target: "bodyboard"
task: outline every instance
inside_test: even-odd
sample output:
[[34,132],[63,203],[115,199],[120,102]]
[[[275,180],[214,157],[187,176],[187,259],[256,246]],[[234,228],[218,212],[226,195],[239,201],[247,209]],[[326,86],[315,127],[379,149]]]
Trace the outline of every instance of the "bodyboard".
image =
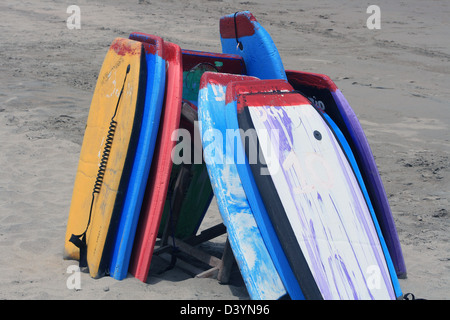
[[280,277],[267,249],[257,225],[240,180],[232,155],[226,153],[225,93],[227,84],[232,80],[236,81],[255,78],[242,76],[216,73],[205,73],[202,78],[199,99],[199,118],[201,135],[203,139],[204,157],[220,213],[226,227],[229,242],[251,299],[280,299],[286,295],[286,291]]
[[146,83],[146,69],[145,56],[142,44],[132,40],[117,38],[112,43],[101,68],[91,104],[77,170],[67,228],[64,258],[69,259],[80,259],[80,266],[87,266],[91,276],[96,278],[104,275],[109,265],[109,256],[130,176],[142,120]]
[[354,112],[340,90],[328,76],[321,74],[289,70],[286,72],[288,80],[295,90],[299,91],[333,120],[343,133],[351,148],[363,176],[364,182],[370,196],[381,229],[391,256],[398,278],[406,278],[407,273],[401,246],[395,224],[383,184],[370,147],[363,130]]
[[[177,143],[174,149],[173,154],[179,158],[174,160],[170,180],[169,188],[158,236],[162,238],[164,230],[166,230],[168,219],[171,219],[168,231],[174,238],[183,239],[195,235],[208,208],[213,197],[213,193],[207,172],[206,165],[202,160],[201,144],[198,130],[197,117],[197,107],[183,99],[183,105],[179,131],[176,137]],[[183,195],[176,222],[173,219],[172,204],[173,200],[171,196],[175,194],[175,185],[181,173],[182,166],[188,170],[189,178],[188,185]],[[194,116],[195,120],[188,118],[184,112]],[[183,156],[184,152],[189,153],[188,157]],[[196,156],[198,157],[197,161],[194,161]]]
[[272,39],[269,34],[249,11],[244,11],[222,17],[220,20],[220,33],[222,48],[222,52],[226,53],[239,55],[243,57],[247,70],[247,74],[262,79],[286,79],[284,67],[277,49]]
[[[214,72],[236,74],[246,74],[245,64],[242,58],[237,55],[182,49],[183,73],[183,102],[186,108],[190,108],[192,114],[194,114],[194,118],[180,123],[180,129],[186,129],[190,134],[190,139],[192,155],[190,159],[190,182],[181,206],[175,230],[172,230],[174,236],[178,238],[183,239],[195,235],[212,200],[213,194],[206,167],[201,155],[200,139],[196,119],[200,81],[202,75],[206,72]],[[166,225],[171,207],[170,202],[171,198],[166,200],[164,214],[161,223],[161,229],[163,229]],[[174,164],[171,177],[171,181],[176,181],[177,176],[180,164]],[[173,184],[171,184],[168,191],[169,195],[173,194]],[[200,147],[200,151],[195,149]],[[162,230],[158,233],[162,235]]]
[[161,116],[160,125],[151,167],[137,229],[130,262],[129,272],[138,279],[144,282],[146,281],[164,206],[166,199],[172,166],[171,152],[176,143],[171,138],[173,132],[179,128],[181,110],[182,94],[182,75],[181,50],[179,46],[168,42],[164,42],[164,52],[163,57],[166,62],[166,86],[164,104]]
[[116,279],[121,280],[127,276],[128,268],[135,234],[151,164],[159,126],[160,118],[164,95],[165,83],[165,62],[163,58],[163,40],[157,36],[152,36],[153,43],[149,42],[143,43],[146,58],[147,70],[147,84],[143,117],[139,139],[131,175],[126,194],[125,200],[115,240],[112,257],[110,265],[110,275]]
[[[356,176],[339,142],[324,119],[306,98],[297,93],[284,81],[242,82],[227,88],[227,120],[228,128],[241,128],[243,133],[241,144],[237,143],[237,155],[246,153],[245,164],[237,166],[247,195],[253,194],[256,201],[262,201],[273,224],[287,257],[304,294],[306,299],[396,299],[396,294],[393,282],[397,281],[395,273],[388,265],[389,254],[384,249],[384,240],[377,229],[376,217],[366,201]],[[371,272],[377,272],[377,286],[372,286],[370,282]],[[258,145],[257,157],[250,158]],[[253,172],[248,179],[242,179],[249,171]],[[244,146],[244,138],[248,138],[249,144]],[[250,201],[252,209],[254,203]]]

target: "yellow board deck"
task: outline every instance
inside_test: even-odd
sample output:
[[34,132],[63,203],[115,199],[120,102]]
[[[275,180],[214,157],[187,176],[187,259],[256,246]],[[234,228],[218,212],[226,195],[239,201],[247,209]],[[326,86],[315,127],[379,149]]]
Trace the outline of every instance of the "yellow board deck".
[[[108,245],[112,240],[115,231],[114,227],[120,217],[120,213],[133,162],[136,147],[139,135],[144,105],[146,82],[146,74],[145,53],[140,42],[127,39],[117,38],[112,43],[104,60],[97,82],[90,108],[78,165],[74,186],[65,239],[64,259],[87,260],[90,276],[97,278],[104,274],[109,263],[105,261],[110,253]],[[75,238],[81,239],[87,247],[80,252],[80,248],[70,241]]]

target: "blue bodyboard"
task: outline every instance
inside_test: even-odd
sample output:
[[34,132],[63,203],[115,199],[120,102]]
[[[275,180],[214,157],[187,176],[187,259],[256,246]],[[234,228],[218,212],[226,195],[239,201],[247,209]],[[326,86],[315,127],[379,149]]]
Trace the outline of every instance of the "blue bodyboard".
[[254,76],[260,79],[286,79],[286,75],[283,64],[277,49],[272,39],[267,31],[263,28],[249,11],[244,11],[222,17],[220,20],[220,34],[223,53],[236,54],[243,57],[246,65],[248,75]]
[[220,212],[227,230],[229,242],[239,267],[248,292],[251,299],[280,299],[286,295],[286,290],[266,247],[242,186],[232,154],[226,152],[227,148],[227,140],[225,116],[225,92],[227,83],[232,80],[237,81],[244,79],[255,79],[250,77],[207,72],[203,75],[200,89],[198,110],[201,134],[203,138],[204,157]]
[[112,253],[110,265],[110,275],[116,279],[121,280],[126,277],[127,273],[137,226],[150,169],[158,131],[164,96],[165,84],[165,62],[163,58],[163,41],[160,37],[153,36],[150,38],[142,39],[138,36],[131,34],[130,39],[142,41],[146,52],[147,74],[147,86],[144,111],[143,116],[141,130],[130,180],[127,189],[123,208],[115,240],[114,249]]

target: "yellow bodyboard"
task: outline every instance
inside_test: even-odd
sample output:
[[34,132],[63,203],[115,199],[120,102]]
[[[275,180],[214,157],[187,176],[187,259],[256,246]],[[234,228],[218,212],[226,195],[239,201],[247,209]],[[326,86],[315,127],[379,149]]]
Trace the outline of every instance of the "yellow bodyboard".
[[85,235],[87,266],[92,277],[99,277],[103,275],[108,264],[105,258],[109,254],[108,243],[114,232],[115,223],[120,217],[121,208],[130,173],[141,124],[144,103],[146,83],[146,76],[145,53],[140,42],[127,39],[117,38],[113,42],[108,51],[99,74],[90,108],[78,165],[67,226],[64,255],[65,259],[80,260],[80,249],[70,241],[72,235]]

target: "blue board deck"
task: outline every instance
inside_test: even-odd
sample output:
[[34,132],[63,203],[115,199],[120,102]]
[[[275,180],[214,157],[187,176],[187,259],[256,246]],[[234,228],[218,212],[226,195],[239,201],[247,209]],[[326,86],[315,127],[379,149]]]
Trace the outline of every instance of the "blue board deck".
[[[202,78],[199,96],[199,117],[205,161],[221,215],[227,230],[229,242],[239,267],[251,299],[280,299],[286,295],[286,290],[264,242],[242,186],[232,154],[227,154],[226,150],[227,146],[225,114],[225,92],[227,83],[232,80],[237,81],[250,77],[228,75],[216,73],[205,73]],[[295,291],[291,289],[291,293],[294,298],[302,298],[301,293],[295,295]],[[294,285],[296,281],[291,281]]]
[[262,79],[286,79],[286,74],[280,56],[276,47],[267,31],[263,28],[249,11],[245,11],[225,16],[220,19],[220,32],[222,48],[222,53],[235,54],[243,56],[247,70],[247,74]]
[[139,37],[129,37],[134,40],[142,41],[146,52],[147,74],[147,86],[142,124],[130,179],[126,193],[122,212],[117,232],[113,251],[110,264],[110,275],[116,279],[121,280],[126,277],[127,273],[137,226],[151,164],[157,136],[163,102],[165,86],[165,62],[163,58],[163,40],[155,35],[144,40]]

